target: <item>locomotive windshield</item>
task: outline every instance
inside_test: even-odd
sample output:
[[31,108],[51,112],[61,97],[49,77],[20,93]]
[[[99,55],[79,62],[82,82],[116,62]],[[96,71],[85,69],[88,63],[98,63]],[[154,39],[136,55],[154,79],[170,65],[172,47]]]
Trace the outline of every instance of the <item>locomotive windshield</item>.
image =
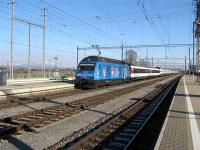
[[93,64],[80,64],[78,70],[81,71],[94,71],[95,65]]

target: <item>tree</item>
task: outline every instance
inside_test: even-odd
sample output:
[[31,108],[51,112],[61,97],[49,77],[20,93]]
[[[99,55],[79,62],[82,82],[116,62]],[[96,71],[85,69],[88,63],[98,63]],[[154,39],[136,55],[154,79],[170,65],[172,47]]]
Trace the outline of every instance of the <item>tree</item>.
[[137,52],[135,52],[135,51],[131,49],[126,51],[126,56],[125,61],[131,64],[136,65],[137,65]]
[[138,63],[139,67],[140,66],[148,67],[148,62],[143,59],[140,59]]

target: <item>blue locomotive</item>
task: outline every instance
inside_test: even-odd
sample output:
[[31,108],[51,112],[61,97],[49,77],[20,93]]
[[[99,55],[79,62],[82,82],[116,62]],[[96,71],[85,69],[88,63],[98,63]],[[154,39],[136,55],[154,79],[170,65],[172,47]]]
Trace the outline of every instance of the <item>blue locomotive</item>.
[[109,85],[114,84],[118,84],[124,82],[129,81],[131,77],[130,72],[130,68],[129,64],[123,62],[119,60],[116,60],[108,58],[95,56],[91,56],[84,58],[79,64],[76,73],[75,78],[75,82],[74,87],[77,88],[93,88],[101,86]]

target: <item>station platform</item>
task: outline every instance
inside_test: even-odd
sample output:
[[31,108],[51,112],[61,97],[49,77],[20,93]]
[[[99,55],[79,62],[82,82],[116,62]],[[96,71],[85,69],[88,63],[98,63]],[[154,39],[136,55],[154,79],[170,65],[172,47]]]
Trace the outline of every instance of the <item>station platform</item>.
[[7,81],[7,85],[21,84],[24,83],[22,84],[30,83],[34,83],[38,82],[36,83],[43,82],[49,82],[49,79],[47,78],[36,78],[34,79],[8,79]]
[[188,76],[184,75],[181,79],[175,93],[175,95],[173,99],[167,115],[162,128],[156,144],[154,148],[156,150],[167,150],[171,149],[176,150],[200,150],[200,95],[200,86],[195,82],[195,78],[192,76]]
[[3,86],[0,86],[0,100],[7,96],[7,95],[20,94],[22,95],[28,93],[33,93],[33,94],[40,91],[51,90],[65,88],[71,88],[75,85],[73,85],[73,80],[67,80],[60,82],[62,81],[58,81],[46,79],[32,79],[28,80],[8,80],[8,81],[7,85]]

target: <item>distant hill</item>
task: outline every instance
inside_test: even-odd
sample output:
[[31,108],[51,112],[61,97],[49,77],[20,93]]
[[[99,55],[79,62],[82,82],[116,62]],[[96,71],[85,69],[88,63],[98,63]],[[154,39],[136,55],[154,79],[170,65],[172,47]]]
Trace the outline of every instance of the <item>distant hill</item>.
[[[22,69],[27,70],[28,68],[28,64],[18,64],[14,65],[14,68],[17,69]],[[63,70],[73,70],[76,68],[74,67],[68,67],[60,65],[58,65],[57,68]],[[41,70],[42,69],[42,65],[34,64],[31,65],[32,70]],[[51,70],[55,68],[52,64],[50,67]],[[46,65],[46,69],[49,69],[49,65],[47,63]]]

